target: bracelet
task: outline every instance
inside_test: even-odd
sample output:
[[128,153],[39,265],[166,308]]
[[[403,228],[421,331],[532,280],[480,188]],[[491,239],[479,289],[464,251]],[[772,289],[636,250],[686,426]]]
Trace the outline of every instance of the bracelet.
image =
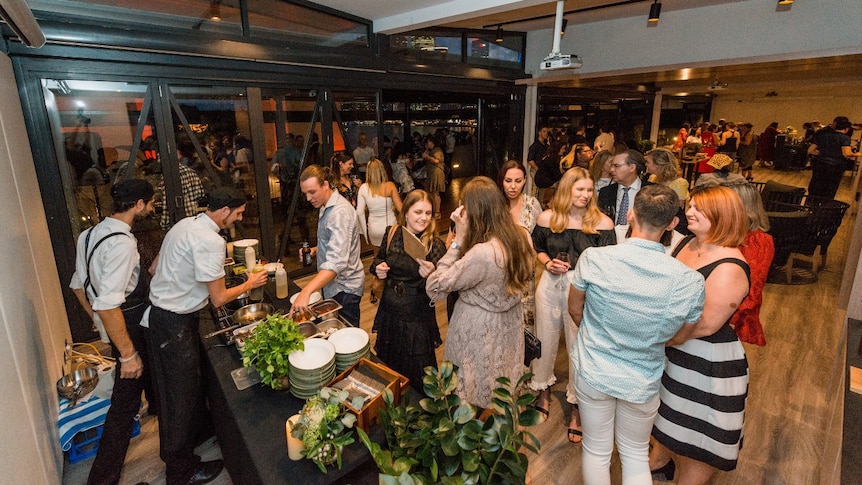
[[548,264],[552,262],[552,261],[550,258],[544,265],[546,268],[547,269]]
[[136,352],[131,356],[127,358],[118,357],[118,361],[121,363],[126,363],[131,361],[138,357],[139,355],[138,351],[134,351]]

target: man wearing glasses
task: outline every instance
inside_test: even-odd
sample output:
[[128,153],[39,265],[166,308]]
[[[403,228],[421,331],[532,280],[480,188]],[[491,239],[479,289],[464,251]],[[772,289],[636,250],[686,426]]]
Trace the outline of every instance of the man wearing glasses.
[[599,209],[608,215],[617,225],[628,226],[626,216],[635,196],[642,186],[651,184],[650,182],[641,180],[640,176],[645,172],[646,164],[644,156],[638,151],[630,149],[622,153],[615,155],[612,160],[611,171],[612,183],[599,191],[598,199]]

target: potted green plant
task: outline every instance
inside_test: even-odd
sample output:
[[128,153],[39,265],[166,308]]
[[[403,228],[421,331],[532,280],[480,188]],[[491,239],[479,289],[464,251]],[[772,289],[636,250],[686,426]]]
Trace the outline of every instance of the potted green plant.
[[496,379],[501,386],[494,391],[492,413],[483,422],[477,416],[477,407],[462,402],[454,392],[458,384],[457,367],[447,360],[441,364],[439,370],[429,367],[424,370],[423,389],[427,396],[416,404],[405,401],[394,407],[391,393],[384,391],[385,408],[380,412],[380,420],[385,432],[388,450],[371,440],[361,429],[357,429],[360,439],[369,450],[381,473],[379,483],[388,485],[431,484],[435,483],[454,484],[470,483],[483,484],[525,484],[528,461],[524,449],[537,453],[541,443],[524,428],[540,423],[539,413],[530,407],[536,396],[527,392],[521,393],[522,385],[533,374],[525,374],[514,384],[506,377]]
[[637,141],[638,149],[641,153],[645,153],[651,150],[655,146],[655,142],[649,139],[642,139]]
[[261,381],[276,390],[287,389],[289,368],[288,354],[297,350],[304,350],[304,342],[305,336],[299,331],[299,327],[292,319],[280,314],[271,314],[266,317],[252,332],[245,342],[242,361],[244,366],[248,368],[253,366],[261,376]]

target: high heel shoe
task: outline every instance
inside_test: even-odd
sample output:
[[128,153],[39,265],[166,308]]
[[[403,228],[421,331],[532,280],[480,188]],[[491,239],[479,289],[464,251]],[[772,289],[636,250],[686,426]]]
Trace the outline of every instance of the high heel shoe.
[[660,468],[659,469],[651,470],[651,475],[656,475],[663,474],[666,481],[672,481],[674,477],[675,471],[675,464],[673,460],[674,459],[670,459],[667,464]]

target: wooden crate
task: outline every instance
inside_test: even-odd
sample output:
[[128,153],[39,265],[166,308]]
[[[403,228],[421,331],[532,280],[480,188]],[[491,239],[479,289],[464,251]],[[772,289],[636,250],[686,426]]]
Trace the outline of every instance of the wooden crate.
[[[358,367],[363,366],[370,368],[374,373],[388,381],[387,388],[393,393],[395,406],[400,404],[401,397],[409,385],[409,379],[401,375],[383,364],[379,364],[365,358],[363,358],[334,378],[332,382],[327,385],[329,387],[347,377],[352,371]],[[379,412],[384,408],[385,403],[381,392],[365,403],[361,410],[354,409],[349,402],[345,404],[348,410],[357,416],[357,425],[366,432],[369,432],[370,428],[379,421]]]

